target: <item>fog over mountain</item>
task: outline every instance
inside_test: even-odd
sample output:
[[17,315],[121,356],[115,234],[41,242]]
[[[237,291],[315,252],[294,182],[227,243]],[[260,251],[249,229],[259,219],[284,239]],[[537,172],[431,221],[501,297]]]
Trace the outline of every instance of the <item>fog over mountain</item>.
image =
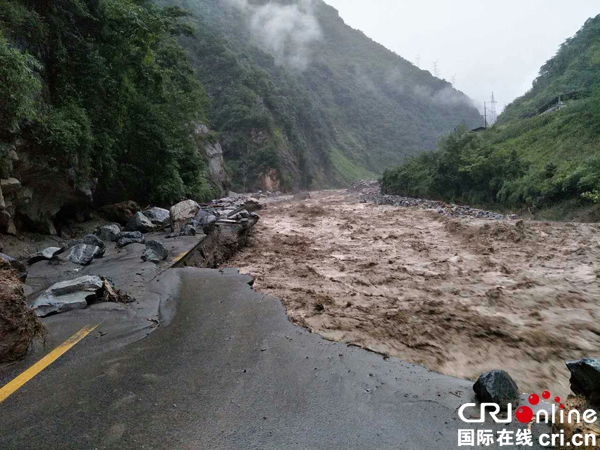
[[338,10],[341,16],[349,25],[362,31],[376,41],[415,63],[418,56],[420,68],[434,72],[434,62],[438,60],[438,70],[441,77],[451,82],[455,76],[455,87],[473,98],[481,109],[483,101],[489,99],[491,92],[495,92],[499,110],[529,89],[541,66],[554,55],[560,44],[575,33],[588,18],[596,16],[600,10],[597,0],[577,0],[569,3],[562,0],[509,0],[495,3],[466,0],[451,2],[444,0],[368,0],[324,0]]

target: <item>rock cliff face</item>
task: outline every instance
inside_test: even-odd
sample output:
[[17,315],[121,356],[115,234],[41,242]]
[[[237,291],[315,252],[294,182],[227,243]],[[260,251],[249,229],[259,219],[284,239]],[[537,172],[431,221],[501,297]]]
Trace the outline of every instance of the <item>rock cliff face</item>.
[[13,145],[9,153],[5,175],[8,177],[0,179],[0,233],[15,234],[20,230],[34,231],[44,234],[57,235],[57,224],[62,220],[75,218],[81,220],[85,220],[91,209],[96,181],[88,179],[80,174],[76,162],[67,170],[52,166],[52,162],[42,155],[33,155]]
[[220,196],[226,193],[230,181],[226,171],[223,155],[223,151],[220,143],[216,139],[213,132],[204,124],[198,124],[195,129],[195,135],[198,149],[208,161],[210,176],[213,183],[218,187]]

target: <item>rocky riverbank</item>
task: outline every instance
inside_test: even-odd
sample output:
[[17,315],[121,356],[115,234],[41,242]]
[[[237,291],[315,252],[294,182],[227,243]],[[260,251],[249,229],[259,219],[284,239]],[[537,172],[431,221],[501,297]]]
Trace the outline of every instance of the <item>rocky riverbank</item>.
[[378,181],[357,181],[347,191],[351,193],[359,193],[361,203],[374,203],[378,205],[384,205],[404,207],[415,207],[427,210],[431,210],[450,218],[472,218],[494,220],[502,220],[506,218],[515,219],[519,217],[515,215],[506,216],[502,214],[461,205],[447,203],[439,201],[381,194],[380,185]]

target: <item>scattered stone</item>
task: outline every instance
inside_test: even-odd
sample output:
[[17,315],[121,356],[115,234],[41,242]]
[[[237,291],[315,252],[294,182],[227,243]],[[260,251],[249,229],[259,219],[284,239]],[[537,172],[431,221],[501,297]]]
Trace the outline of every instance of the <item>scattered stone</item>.
[[504,215],[497,213],[477,209],[466,206],[462,206],[453,204],[449,204],[439,201],[413,198],[390,195],[385,195],[378,192],[371,192],[361,193],[360,200],[363,203],[374,203],[378,205],[385,205],[405,207],[416,207],[428,210],[432,210],[439,214],[443,215],[450,218],[460,218],[471,217],[490,220],[504,220]]
[[16,271],[20,280],[25,283],[28,273],[26,268],[24,264],[17,260],[5,254],[0,253],[0,259],[8,263],[12,269]]
[[600,404],[600,359],[594,359],[587,358],[579,360],[567,361],[566,365],[571,373],[570,383],[571,389],[575,394],[584,396],[596,405]]
[[42,251],[31,255],[28,257],[27,262],[28,265],[32,265],[38,262],[45,260],[50,260],[56,256],[57,256],[65,251],[65,247],[48,247]]
[[90,264],[95,257],[102,254],[102,250],[96,245],[91,245],[83,243],[79,243],[72,247],[70,252],[68,256],[68,260],[73,263],[85,266]]
[[45,333],[45,327],[39,320],[34,312],[28,305],[24,294],[22,282],[19,278],[18,272],[14,270],[10,264],[3,259],[0,259],[0,363],[11,362],[24,357],[32,341],[37,338],[42,338]]
[[142,261],[149,261],[154,263],[158,263],[164,260],[168,257],[168,251],[164,245],[160,241],[154,240],[146,242],[146,248],[142,256]]
[[518,386],[506,371],[500,370],[496,370],[482,374],[474,385],[473,389],[481,403],[495,403],[499,405],[503,411],[509,403],[517,404],[518,400]]
[[143,244],[145,241],[145,239],[141,232],[137,231],[131,232],[122,232],[119,237],[117,241],[117,247],[121,248],[131,244],[138,243]]
[[105,244],[100,238],[93,234],[87,234],[82,240],[83,243],[91,246],[95,246],[99,248],[95,256],[96,258],[100,258],[104,256],[105,252]]
[[155,226],[150,219],[140,212],[137,212],[134,216],[127,224],[125,228],[126,231],[138,231],[144,233],[150,232],[155,229]]
[[186,224],[180,233],[180,235],[185,236],[195,236],[197,231],[195,226],[191,224]]
[[199,204],[192,200],[187,200],[179,203],[173,206],[170,210],[170,214],[172,227],[172,231],[176,233],[180,232],[183,228],[190,220],[194,218],[200,209]]
[[125,225],[132,219],[136,212],[140,211],[141,209],[137,203],[133,201],[126,201],[116,204],[103,206],[98,210],[107,220],[114,221],[122,225]]
[[98,228],[96,234],[102,241],[113,242],[117,241],[121,233],[121,229],[119,225],[115,224],[106,225]]
[[143,211],[144,216],[145,216],[155,225],[163,228],[169,226],[171,221],[170,216],[170,211],[162,208],[154,207]]
[[100,277],[87,275],[76,279],[60,282],[53,285],[49,288],[32,303],[31,307],[35,309],[38,316],[43,317],[76,309],[85,309],[88,305],[88,301],[96,300],[98,292],[103,288],[104,282]]

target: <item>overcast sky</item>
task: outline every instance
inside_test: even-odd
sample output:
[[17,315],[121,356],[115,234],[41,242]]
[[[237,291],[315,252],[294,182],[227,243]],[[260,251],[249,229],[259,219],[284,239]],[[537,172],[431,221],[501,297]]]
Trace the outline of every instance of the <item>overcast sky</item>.
[[576,33],[588,18],[600,14],[600,0],[501,0],[497,1],[473,0],[324,0],[335,7],[347,24],[362,31],[368,36],[412,62],[416,62],[416,56],[420,54],[420,67],[433,73],[433,61],[437,60],[441,78],[452,81],[452,75],[456,76],[456,88],[464,92],[480,104],[491,96],[493,90],[500,109],[527,91],[543,63],[553,56],[561,43]]

